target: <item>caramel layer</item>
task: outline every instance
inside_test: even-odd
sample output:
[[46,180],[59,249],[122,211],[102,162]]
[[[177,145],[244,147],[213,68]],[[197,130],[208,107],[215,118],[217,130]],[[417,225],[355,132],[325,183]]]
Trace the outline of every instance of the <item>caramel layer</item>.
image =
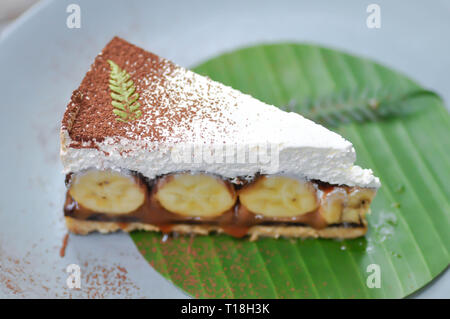
[[[294,217],[269,217],[253,213],[247,209],[237,201],[233,208],[216,217],[194,217],[184,216],[170,212],[160,205],[155,196],[158,189],[157,183],[150,182],[146,184],[143,179],[137,177],[140,183],[145,184],[145,200],[143,204],[134,211],[126,214],[110,214],[93,211],[76,202],[72,197],[68,191],[66,195],[66,199],[64,207],[64,213],[66,217],[71,217],[79,220],[124,223],[141,223],[155,225],[163,232],[167,233],[171,232],[174,225],[181,224],[204,225],[218,226],[226,233],[235,237],[244,237],[252,226],[261,225],[270,226],[274,225],[283,226],[290,225],[295,226],[306,225],[316,229],[323,229],[329,226],[319,213],[319,209],[305,214]],[[332,191],[335,186],[320,182],[321,183],[312,182],[316,184],[319,190],[326,193]],[[361,219],[359,224],[352,224],[346,223],[338,224],[347,227],[359,227],[363,225]],[[70,181],[70,176],[68,176],[66,181]],[[230,187],[235,186],[229,183]]]

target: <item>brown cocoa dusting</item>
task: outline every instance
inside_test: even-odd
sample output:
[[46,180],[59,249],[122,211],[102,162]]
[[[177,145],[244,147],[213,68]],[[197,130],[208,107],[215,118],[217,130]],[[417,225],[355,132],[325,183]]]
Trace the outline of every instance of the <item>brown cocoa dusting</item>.
[[[68,289],[66,286],[66,279],[68,275],[65,268],[61,268],[56,264],[51,266],[55,274],[56,282],[49,282],[46,278],[45,274],[36,269],[36,260],[33,259],[31,252],[37,248],[37,244],[31,245],[30,250],[22,257],[15,257],[6,252],[0,242],[0,294],[6,294],[7,297],[22,298],[137,298],[145,297],[140,290],[136,283],[128,277],[128,270],[122,265],[115,264],[103,266],[101,261],[94,259],[86,260],[80,264],[81,268],[81,289]],[[49,251],[49,254],[53,254],[58,251],[59,247],[55,246],[55,251]]]
[[[139,104],[145,105],[142,95],[142,91],[147,88],[144,84],[144,79],[161,79],[166,73],[175,68],[174,64],[127,42],[115,36],[97,57],[82,82],[79,88],[73,92],[72,97],[63,118],[62,127],[68,130],[71,138],[76,142],[103,141],[105,137],[126,136],[128,123],[117,121],[111,104],[112,100],[109,87],[110,67],[107,61],[112,60],[121,68],[128,72],[136,86],[136,91],[140,93]],[[79,144],[72,145],[80,148]]]
[[69,233],[66,233],[63,239],[62,246],[59,252],[60,257],[63,258],[65,257],[65,254],[69,238]]
[[81,283],[82,290],[87,298],[92,299],[99,299],[115,297],[126,298],[133,298],[135,292],[141,290],[127,276],[128,272],[125,267],[118,265],[113,265],[109,267],[98,265],[89,268],[91,268],[85,276],[85,280]]
[[[222,116],[224,99],[230,94],[222,91],[222,86],[216,86],[206,93],[199,89],[195,79],[185,74],[186,70],[169,61],[129,43],[115,36],[96,58],[78,89],[74,91],[63,118],[62,129],[68,131],[72,142],[68,147],[78,148],[82,147],[93,148],[96,143],[102,142],[108,137],[113,139],[116,144],[118,138],[143,141],[147,144],[166,142],[168,138],[172,142],[182,142],[188,137],[179,131],[193,132],[191,138],[196,134],[192,130],[194,119],[201,119],[204,123],[214,127],[215,134],[222,136],[228,135],[233,123],[231,119]],[[140,109],[143,113],[139,119],[123,122],[117,120],[117,116],[113,112],[111,93],[109,86],[110,69],[108,60],[114,61],[118,66],[129,74],[139,96]],[[212,136],[204,137],[202,132],[197,132],[207,143],[214,140]]]

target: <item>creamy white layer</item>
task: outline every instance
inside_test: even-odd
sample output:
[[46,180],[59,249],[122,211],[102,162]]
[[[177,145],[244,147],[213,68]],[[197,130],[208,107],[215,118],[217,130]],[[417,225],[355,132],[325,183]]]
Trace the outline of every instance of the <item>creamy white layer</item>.
[[[253,150],[247,147],[238,147],[233,159],[223,157],[222,163],[217,160],[207,162],[185,162],[174,156],[174,150],[179,146],[160,145],[156,148],[123,138],[117,143],[111,138],[107,138],[104,142],[96,144],[98,148],[69,148],[70,138],[66,132],[62,132],[66,146],[61,149],[61,155],[65,174],[91,168],[100,169],[126,169],[139,172],[150,179],[160,175],[181,171],[206,172],[219,175],[231,179],[240,176],[253,175],[258,172],[264,174],[284,174],[311,179],[316,179],[333,184],[376,188],[380,186],[379,179],[373,175],[371,169],[364,169],[353,164],[355,157],[354,148],[349,144],[343,148],[300,146],[295,147],[279,145],[279,156],[276,164],[258,161],[254,162],[236,163],[237,154],[245,153],[247,157]],[[211,147],[207,149],[203,148],[205,158],[212,152],[223,151],[224,157],[227,151],[216,146],[215,150]]]

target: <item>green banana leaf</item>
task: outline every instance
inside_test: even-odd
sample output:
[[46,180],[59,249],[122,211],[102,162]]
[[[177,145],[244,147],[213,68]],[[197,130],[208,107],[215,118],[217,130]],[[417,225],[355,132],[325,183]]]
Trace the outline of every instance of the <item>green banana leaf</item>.
[[[373,169],[375,174],[380,177],[382,185],[373,203],[367,237],[352,240],[298,239],[274,239],[264,238],[254,242],[222,235],[195,237],[165,237],[161,234],[146,232],[135,232],[130,235],[140,251],[150,264],[165,277],[192,296],[200,298],[399,298],[407,296],[428,283],[449,266],[450,241],[450,117],[441,100],[432,94],[420,94],[426,91],[413,81],[401,74],[371,61],[334,50],[311,45],[295,44],[277,44],[250,47],[216,57],[193,69],[198,72],[276,106],[303,114],[338,132],[354,144],[358,158],[357,163],[363,167]],[[373,286],[375,272],[381,276],[379,288]],[[374,272],[372,263],[379,266]]]

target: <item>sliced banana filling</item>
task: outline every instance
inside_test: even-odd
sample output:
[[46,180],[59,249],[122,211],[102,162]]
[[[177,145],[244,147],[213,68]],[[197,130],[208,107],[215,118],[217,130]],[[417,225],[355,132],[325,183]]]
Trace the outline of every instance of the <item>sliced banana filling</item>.
[[92,170],[90,171],[81,173],[73,176],[69,193],[75,201],[82,205],[86,208],[96,212],[111,214],[124,214],[132,212],[139,208],[144,203],[145,197],[145,187],[135,176],[120,173],[115,171],[102,171]]
[[242,189],[239,193],[239,199],[242,205],[252,212],[258,214],[269,217],[293,217],[317,210],[319,203],[317,196],[316,191],[312,183],[282,176],[262,176],[253,183]]
[[175,174],[159,179],[155,196],[161,206],[171,212],[185,216],[206,217],[216,217],[229,210],[236,204],[236,194],[233,188],[228,185],[222,180],[213,176],[202,174]]
[[319,209],[319,213],[321,217],[325,219],[328,224],[336,224],[342,222],[342,216],[344,207],[346,207],[348,200],[348,196],[346,190],[342,188],[336,188],[328,192],[322,192],[321,200],[321,204]]
[[364,188],[332,185],[324,183],[279,175],[260,176],[242,186],[234,184],[217,176],[201,173],[179,173],[166,175],[151,181],[130,172],[88,170],[83,172],[72,174],[69,182],[64,215],[78,219],[126,223],[136,222],[154,225],[160,228],[178,224],[216,225],[232,235],[232,228],[244,229],[257,225],[305,225],[317,229],[334,225],[365,227],[365,217],[376,191],[372,189]]

